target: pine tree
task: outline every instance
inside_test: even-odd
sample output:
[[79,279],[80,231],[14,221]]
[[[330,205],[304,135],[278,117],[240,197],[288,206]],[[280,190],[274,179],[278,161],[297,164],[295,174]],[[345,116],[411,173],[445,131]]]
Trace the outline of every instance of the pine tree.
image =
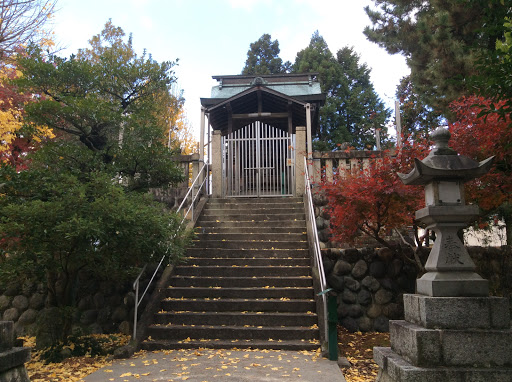
[[468,85],[468,78],[477,73],[476,66],[478,60],[486,51],[494,50],[496,39],[502,36],[502,26],[504,17],[510,9],[501,2],[491,2],[480,0],[461,1],[455,0],[446,1],[442,0],[373,0],[378,10],[364,8],[374,26],[366,28],[364,32],[368,39],[386,49],[388,53],[404,55],[411,70],[411,80],[415,93],[421,97],[423,103],[433,108],[435,112],[450,116],[448,104],[460,96],[474,91]]
[[410,75],[402,78],[397,88],[396,95],[400,105],[401,121],[403,139],[406,140],[410,138],[415,141],[419,139],[427,139],[429,132],[434,130],[443,123],[443,118],[430,107],[423,102],[419,94],[415,92],[414,87],[410,79]]
[[375,144],[375,129],[380,128],[383,132],[382,137],[386,136],[385,123],[390,113],[379,98],[374,89],[370,79],[370,70],[367,65],[359,62],[360,58],[350,46],[340,49],[334,57],[323,37],[316,31],[312,36],[309,46],[298,53],[292,70],[297,73],[314,72],[319,73],[319,80],[323,91],[326,95],[326,101],[320,112],[320,122],[314,146],[318,150],[334,150],[344,142],[348,142],[350,146],[360,149],[372,148]]
[[247,59],[244,67],[242,71],[242,75],[263,75],[284,73],[289,72],[291,64],[288,61],[284,63],[279,56],[280,50],[278,40],[271,40],[271,34],[263,34],[258,40],[250,44],[250,48],[247,53]]

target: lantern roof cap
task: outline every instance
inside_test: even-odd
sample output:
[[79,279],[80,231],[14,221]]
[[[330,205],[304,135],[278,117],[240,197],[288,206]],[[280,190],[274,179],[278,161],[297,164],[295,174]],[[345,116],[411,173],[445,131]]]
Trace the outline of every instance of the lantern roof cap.
[[454,150],[447,145],[451,136],[450,132],[445,127],[439,127],[432,133],[431,137],[436,144],[427,157],[422,160],[414,159],[415,165],[413,170],[407,174],[397,173],[405,185],[423,185],[431,182],[435,180],[444,181],[468,181],[486,174],[491,168],[494,157],[491,157],[481,162],[476,161],[464,155],[460,155]]

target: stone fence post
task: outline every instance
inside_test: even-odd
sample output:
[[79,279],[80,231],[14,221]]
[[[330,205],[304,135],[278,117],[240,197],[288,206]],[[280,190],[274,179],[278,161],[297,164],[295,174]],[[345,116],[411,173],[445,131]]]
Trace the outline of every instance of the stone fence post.
[[0,382],[30,382],[24,363],[30,361],[30,349],[22,347],[15,347],[14,324],[12,321],[0,321]]

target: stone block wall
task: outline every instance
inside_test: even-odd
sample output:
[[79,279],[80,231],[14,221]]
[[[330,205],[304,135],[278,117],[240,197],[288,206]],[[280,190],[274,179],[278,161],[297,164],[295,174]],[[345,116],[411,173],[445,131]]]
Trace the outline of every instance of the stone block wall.
[[389,331],[389,319],[403,319],[403,309],[402,294],[407,293],[414,293],[417,274],[416,266],[408,261],[399,258],[386,248],[378,249],[367,247],[359,249],[351,248],[346,249],[332,248],[322,250],[324,268],[326,275],[327,282],[338,294],[338,317],[340,324],[350,331]]
[[[84,333],[98,334],[119,332],[130,335],[133,329],[133,320],[135,297],[132,287],[132,281],[121,282],[111,281],[100,281],[90,278],[88,274],[84,273],[79,277],[78,295],[76,309],[73,315],[74,328],[82,328]],[[36,322],[42,314],[52,314],[46,306],[47,297],[45,285],[26,282],[22,284],[13,284],[4,290],[0,290],[0,321],[13,321],[16,336],[29,335],[36,335]],[[151,276],[156,268],[155,266],[148,266],[140,285],[140,294],[144,291]],[[141,312],[150,295],[149,291],[138,310]]]
[[[418,275],[416,265],[386,248],[376,248],[366,247],[361,249],[348,248],[344,249],[336,248],[329,248],[322,250],[324,268],[329,286],[338,293],[338,317],[340,324],[350,331],[389,331],[388,320],[404,319],[403,301],[402,296],[406,293],[415,293],[415,282]],[[512,298],[512,246],[503,247],[468,247],[468,251],[477,266],[477,273],[490,281],[490,295]],[[404,248],[402,256],[412,257],[412,249]],[[424,257],[428,257],[428,249],[424,249]]]

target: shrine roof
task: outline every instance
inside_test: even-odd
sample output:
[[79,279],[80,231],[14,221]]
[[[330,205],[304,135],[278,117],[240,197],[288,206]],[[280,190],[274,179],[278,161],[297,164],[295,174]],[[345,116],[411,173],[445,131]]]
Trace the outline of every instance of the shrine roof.
[[[216,86],[212,87],[211,98],[219,99],[228,99],[256,85],[264,86],[270,89],[274,90],[291,97],[299,97],[303,99],[309,96],[316,96],[323,95],[317,77],[318,73],[307,73],[305,74],[288,74],[266,75],[235,75],[215,76],[211,77],[220,83]],[[312,97],[312,100],[317,100],[319,97]]]

